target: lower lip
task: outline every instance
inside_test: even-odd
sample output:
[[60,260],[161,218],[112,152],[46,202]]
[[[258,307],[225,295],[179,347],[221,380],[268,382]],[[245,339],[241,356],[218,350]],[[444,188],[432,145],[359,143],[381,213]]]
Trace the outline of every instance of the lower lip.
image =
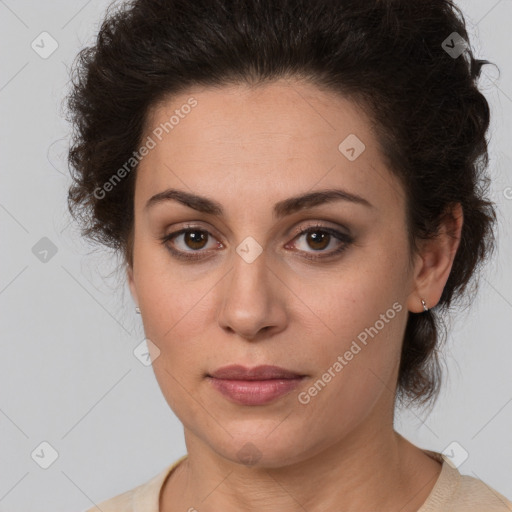
[[236,380],[220,379],[209,377],[210,382],[218,391],[233,402],[244,405],[261,405],[266,404],[288,393],[297,387],[304,377],[300,377],[289,379],[249,380]]

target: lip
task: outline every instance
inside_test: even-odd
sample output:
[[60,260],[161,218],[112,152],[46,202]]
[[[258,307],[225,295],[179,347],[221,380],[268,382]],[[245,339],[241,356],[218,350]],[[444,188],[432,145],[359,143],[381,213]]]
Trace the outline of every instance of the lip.
[[295,372],[276,366],[270,365],[262,365],[251,368],[247,368],[241,365],[230,365],[228,366],[222,367],[211,373],[209,376],[217,379],[238,380],[246,380],[250,381],[255,380],[282,379],[292,379],[304,376]]
[[297,387],[305,376],[289,370],[275,366],[265,365],[249,368],[238,365],[231,365],[219,369],[207,376],[213,387],[232,402],[243,405],[263,405],[274,401],[288,393]]

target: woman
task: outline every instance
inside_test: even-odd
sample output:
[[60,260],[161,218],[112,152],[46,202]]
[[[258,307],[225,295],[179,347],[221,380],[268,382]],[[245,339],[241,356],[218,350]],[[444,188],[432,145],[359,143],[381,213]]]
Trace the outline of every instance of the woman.
[[97,505],[91,510],[155,512],[198,511],[499,511],[512,510],[512,503],[478,479],[461,475],[450,456],[416,447],[393,429],[395,405],[432,405],[439,391],[440,373],[437,352],[442,314],[457,300],[493,248],[494,206],[485,196],[489,107],[476,85],[483,61],[473,58],[462,14],[450,1],[248,0],[136,0],[108,13],[95,46],[80,52],[69,102],[76,134],[69,156],[75,180],[69,192],[70,210],[83,224],[83,234],[120,251],[126,264],[128,284],[143,322],[153,369],[166,401],[184,425],[187,454],[146,483]]

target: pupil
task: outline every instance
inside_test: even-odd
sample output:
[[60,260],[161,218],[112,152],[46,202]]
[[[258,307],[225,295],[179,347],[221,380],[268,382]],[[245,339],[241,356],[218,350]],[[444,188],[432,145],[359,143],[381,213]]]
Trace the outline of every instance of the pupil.
[[[205,233],[200,231],[190,231],[185,234],[185,242],[190,248],[195,249],[199,249],[203,247],[207,237]],[[308,234],[308,242],[313,248],[318,250],[326,247],[325,243],[330,235],[326,233],[320,232],[312,232]]]
[[[206,239],[205,233],[195,230],[197,231],[190,231],[186,233],[185,234],[185,242],[190,248],[195,249],[199,249],[203,247],[204,245],[205,244],[201,245],[201,242],[204,242]],[[193,244],[195,244],[200,244],[197,246]]]
[[[323,244],[321,243],[326,241],[330,235],[326,233],[319,232],[310,232],[308,236],[308,244],[311,240],[312,241],[314,250],[315,249],[322,249],[326,247],[326,243]],[[315,247],[314,244],[316,243],[320,243],[321,247]],[[321,233],[320,236],[316,234]]]

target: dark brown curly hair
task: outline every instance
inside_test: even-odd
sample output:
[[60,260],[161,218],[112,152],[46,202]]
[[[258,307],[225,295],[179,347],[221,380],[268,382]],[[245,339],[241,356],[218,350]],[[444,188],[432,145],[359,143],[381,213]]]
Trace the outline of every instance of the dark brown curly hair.
[[287,77],[297,77],[359,103],[375,124],[380,147],[391,171],[401,180],[406,196],[409,240],[412,255],[420,239],[436,237],[442,218],[456,202],[462,205],[464,220],[460,244],[442,296],[435,308],[420,314],[409,313],[402,350],[396,397],[402,404],[423,405],[436,401],[442,374],[437,349],[446,334],[442,314],[455,300],[463,297],[476,272],[495,247],[494,224],[497,220],[494,205],[486,196],[489,183],[486,133],[490,119],[489,104],[476,85],[482,66],[490,61],[474,59],[462,11],[448,0],[150,0],[135,0],[110,5],[94,45],[83,49],[73,64],[71,93],[67,96],[68,118],[73,127],[73,138],[68,157],[73,182],[68,191],[68,207],[74,219],[80,222],[82,236],[111,248],[123,257],[125,264],[132,265],[135,166],[106,194],[98,192],[140,147],[149,109],[158,102],[195,85],[259,84]]

